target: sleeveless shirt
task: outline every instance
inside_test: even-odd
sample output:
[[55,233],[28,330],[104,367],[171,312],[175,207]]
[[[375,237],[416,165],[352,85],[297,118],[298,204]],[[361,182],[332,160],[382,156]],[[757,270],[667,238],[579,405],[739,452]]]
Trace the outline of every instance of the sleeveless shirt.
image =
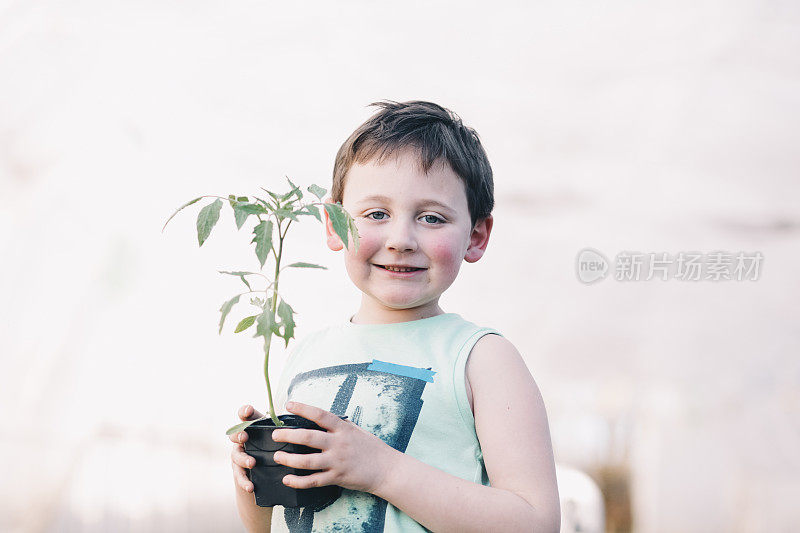
[[[393,324],[355,324],[349,321],[313,332],[298,342],[286,362],[277,389],[278,405],[281,410],[288,399],[322,408],[347,419],[379,437],[390,446],[442,471],[479,484],[489,485],[465,384],[465,366],[472,347],[485,334],[501,334],[495,329],[478,326],[455,313],[445,313],[432,317]],[[388,502],[369,493],[344,489],[338,498],[317,508],[273,508],[272,532],[327,532],[331,531],[394,532],[427,531],[424,527]]]

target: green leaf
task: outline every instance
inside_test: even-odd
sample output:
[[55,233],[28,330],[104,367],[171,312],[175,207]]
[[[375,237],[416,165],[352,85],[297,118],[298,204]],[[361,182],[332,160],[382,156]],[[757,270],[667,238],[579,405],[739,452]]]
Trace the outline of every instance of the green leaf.
[[305,209],[307,213],[313,215],[319,222],[323,222],[322,221],[321,215],[317,207],[313,205],[306,205],[304,209]]
[[295,221],[299,221],[296,215],[292,210],[284,208],[274,209],[274,213],[278,216],[279,220],[281,220],[285,218],[289,218]]
[[221,333],[226,317],[229,313],[234,305],[239,301],[240,295],[238,295],[230,300],[224,303],[220,309],[221,315],[219,326],[219,333]]
[[202,199],[202,197],[198,197],[186,203],[177,209],[167,220],[162,228],[162,232],[163,232],[166,226],[173,217],[179,212],[186,207],[187,207],[197,202]]
[[255,197],[256,201],[263,205],[268,211],[271,211],[279,207],[275,204],[271,203],[268,201],[258,197]]
[[[302,199],[302,194],[297,186],[296,186],[289,181],[289,182],[292,187],[292,189],[288,192],[281,196],[281,201],[286,201],[294,195],[297,194],[298,196],[299,194],[298,199]],[[287,179],[288,181],[288,176]]]
[[269,214],[269,211],[263,206],[257,204],[251,203],[241,203],[236,205],[237,207],[248,214]]
[[235,220],[238,231],[244,224],[250,213],[246,212],[242,207],[242,204],[231,202],[232,207],[234,211]]
[[269,221],[263,221],[256,226],[253,231],[254,237],[251,242],[256,242],[256,253],[262,268],[272,247],[272,239],[273,223],[270,219]]
[[272,192],[262,188],[264,190],[275,200],[276,209],[281,207],[280,198],[280,196]]
[[303,196],[303,194],[299,187],[294,184],[287,176],[286,178],[292,188],[292,192],[296,194],[298,200],[302,200]]
[[294,337],[294,331],[295,323],[292,315],[295,313],[289,304],[282,300],[281,300],[277,309],[277,313],[282,319],[281,323],[284,327],[284,333],[282,336],[285,340],[287,348],[290,339]]
[[231,194],[228,197],[230,206],[231,206],[234,212],[235,220],[238,229],[240,229],[246,220],[249,215],[238,208],[242,204],[237,200],[235,195]]
[[247,329],[252,326],[256,319],[258,315],[254,315],[245,318],[240,321],[236,327],[234,333],[238,333]]
[[248,288],[249,290],[253,290],[252,289],[249,283],[244,276],[247,275],[258,275],[257,273],[242,271],[234,271],[236,272],[228,271],[217,271],[220,273],[238,276]]
[[275,335],[279,337],[283,337],[283,336],[280,331],[280,324],[277,322],[273,321],[270,325],[271,330]]
[[347,213],[346,213],[348,221],[348,228],[352,236],[354,245],[354,252],[358,252],[360,236],[358,232],[358,229],[353,218]]
[[348,244],[348,232],[349,226],[346,212],[340,204],[323,203],[324,207],[332,223],[334,231],[340,238],[345,246],[349,249]]
[[258,314],[256,320],[256,332],[253,337],[263,336],[266,340],[267,335],[272,335],[274,320],[272,317],[272,312],[270,306],[266,305],[262,313]]
[[197,221],[197,230],[199,245],[201,247],[209,235],[212,229],[219,219],[220,213],[222,206],[222,201],[219,198],[212,203],[204,207],[199,213]]
[[322,199],[325,195],[327,192],[327,190],[314,184],[313,184],[307,188],[308,191],[315,195],[318,199],[322,200]]
[[247,421],[243,422],[231,427],[226,431],[226,435],[230,435],[236,433],[241,432],[254,423],[269,418],[268,416],[264,416],[255,420]]
[[239,230],[245,222],[248,216],[252,214],[262,214],[266,215],[270,213],[266,208],[258,204],[248,203],[237,203],[232,205],[234,211],[237,227]]
[[264,301],[260,298],[256,297],[252,297],[250,301],[251,305],[253,305],[259,307],[263,309],[264,307]]
[[314,268],[327,269],[327,267],[315,264],[308,263],[302,262],[297,262],[286,266],[289,267],[310,268]]

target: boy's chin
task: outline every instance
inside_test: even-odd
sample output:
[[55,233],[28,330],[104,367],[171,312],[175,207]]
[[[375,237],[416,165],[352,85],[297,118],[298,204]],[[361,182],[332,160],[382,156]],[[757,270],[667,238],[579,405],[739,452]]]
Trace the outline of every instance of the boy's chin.
[[381,298],[373,298],[376,302],[385,309],[391,311],[399,311],[397,312],[416,310],[429,306],[435,306],[437,302],[429,300],[413,300],[406,298],[396,297],[398,298],[385,297]]
[[420,306],[417,303],[406,300],[396,299],[379,299],[378,302],[381,306],[388,310],[397,311],[403,311],[413,309]]

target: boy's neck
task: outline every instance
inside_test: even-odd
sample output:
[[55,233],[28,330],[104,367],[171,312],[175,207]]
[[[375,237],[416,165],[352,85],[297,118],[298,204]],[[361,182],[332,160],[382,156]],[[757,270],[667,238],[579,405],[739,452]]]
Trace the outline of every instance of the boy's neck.
[[361,306],[349,321],[355,324],[387,324],[414,321],[439,315],[445,313],[439,306],[437,301],[423,306],[407,309],[393,309],[380,306],[371,305],[363,300]]

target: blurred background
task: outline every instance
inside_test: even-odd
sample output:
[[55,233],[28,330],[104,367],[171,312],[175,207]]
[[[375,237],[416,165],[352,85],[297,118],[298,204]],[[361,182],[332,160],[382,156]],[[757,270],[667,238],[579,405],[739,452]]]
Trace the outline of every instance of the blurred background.
[[[345,138],[374,111],[366,105],[377,100],[432,100],[455,111],[480,134],[495,171],[495,224],[488,252],[477,264],[464,264],[459,278],[441,300],[444,310],[501,331],[520,349],[545,398],[558,466],[590,477],[602,495],[607,532],[790,532],[800,520],[800,328],[798,324],[800,249],[800,138],[800,6],[790,2],[754,0],[648,3],[633,2],[449,3],[304,2],[130,2],[0,1],[0,431],[0,530],[10,532],[99,531],[244,531],[237,517],[226,430],[242,404],[266,405],[259,340],[231,331],[246,309],[234,309],[221,336],[217,333],[220,305],[239,291],[242,282],[217,270],[255,270],[248,229],[237,232],[228,206],[204,247],[198,248],[194,220],[204,201],[188,208],[160,231],[175,208],[201,194],[257,195],[262,187],[284,190],[286,181],[329,188],[334,155]],[[280,288],[297,312],[296,340],[319,327],[344,321],[356,310],[361,296],[347,278],[341,258],[325,246],[322,225],[308,217],[292,226],[287,260],[325,264],[329,271],[287,271]],[[619,252],[760,252],[764,258],[756,281],[618,281],[612,276],[588,286],[576,276],[576,256],[588,246],[613,259]],[[271,373],[277,380],[285,350],[273,350]]]

